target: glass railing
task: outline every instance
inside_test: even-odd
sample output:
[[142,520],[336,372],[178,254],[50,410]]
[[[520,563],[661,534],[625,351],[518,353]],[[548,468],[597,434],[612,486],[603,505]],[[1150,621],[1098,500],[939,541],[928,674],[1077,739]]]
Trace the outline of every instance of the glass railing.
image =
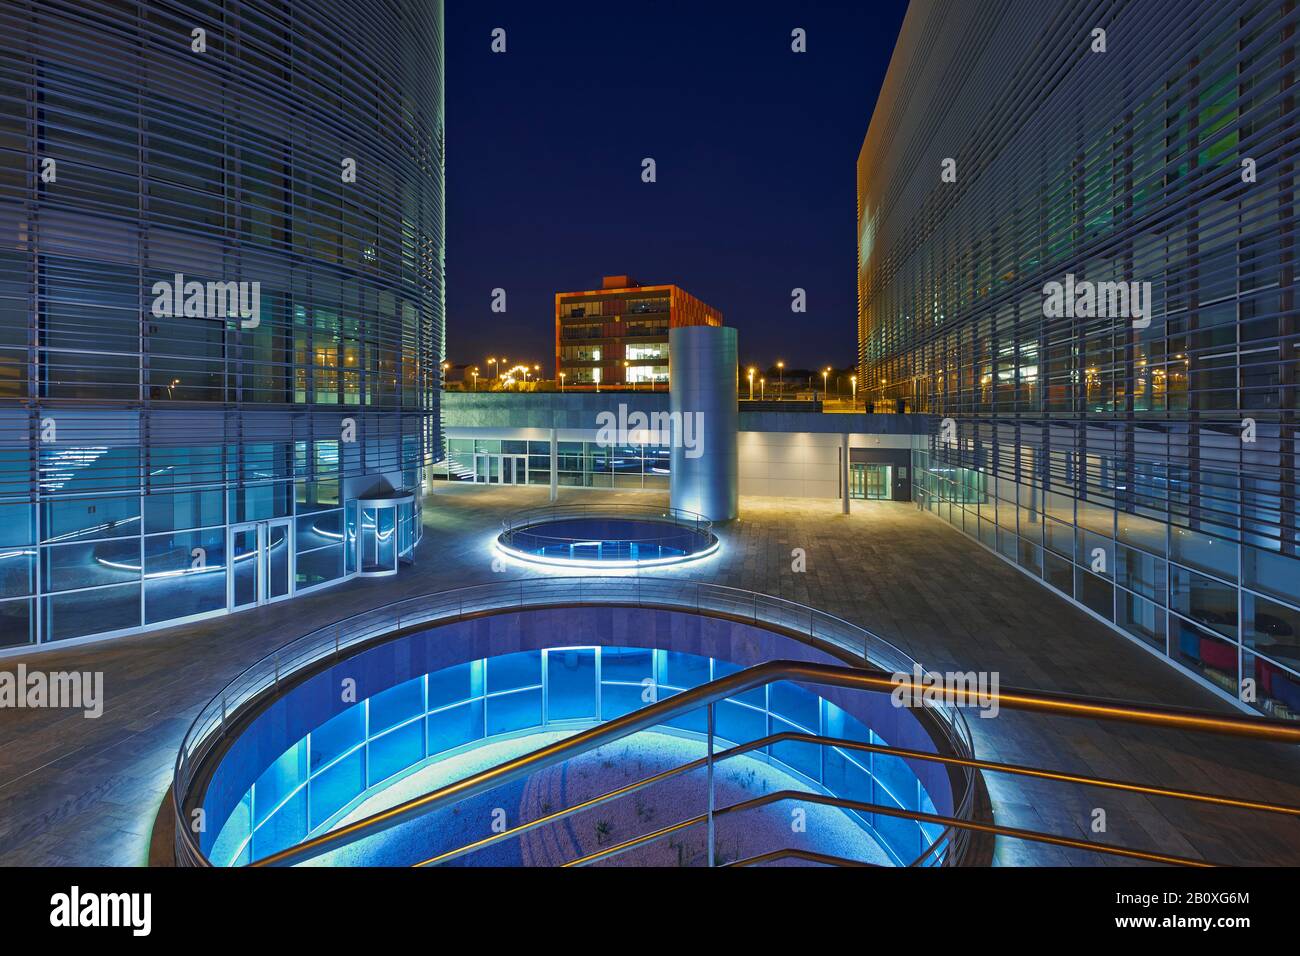
[[555,506],[518,512],[503,520],[499,543],[507,549],[523,556],[568,561],[592,561],[602,563],[634,563],[682,558],[705,553],[716,543],[709,520],[700,515],[679,509],[638,506],[603,507]]
[[[579,605],[617,605],[694,611],[776,629],[883,672],[912,674],[915,662],[901,650],[864,628],[814,608],[769,595],[707,583],[642,577],[577,576],[503,581],[418,596],[356,615],[303,635],[247,668],[201,709],[184,737],[175,765],[173,799],[178,820],[186,820],[194,783],[208,756],[221,745],[234,725],[281,688],[286,679],[326,662],[350,654],[370,642],[414,626],[447,623],[470,616],[527,609]],[[926,708],[949,749],[962,755],[974,753],[969,728],[958,708],[939,702]],[[176,861],[182,865],[210,866],[191,831],[178,825],[175,839]],[[968,811],[974,788],[968,785],[953,800],[957,817]],[[940,841],[964,842],[966,832],[942,835]]]
[[[470,660],[385,687],[328,718],[288,746],[250,785],[246,763],[218,764],[205,789],[245,793],[225,821],[210,819],[216,837],[200,844],[214,865],[242,865],[264,858],[332,829],[385,799],[383,793],[412,773],[430,771],[427,781],[446,779],[439,764],[475,749],[513,747],[515,739],[543,735],[595,726],[742,669],[724,660],[657,648],[567,645]],[[927,787],[905,760],[853,749],[887,742],[851,712],[797,684],[777,681],[665,719],[646,735],[626,737],[641,774],[705,752],[708,729],[715,727],[714,747],[753,757],[761,767],[735,760],[732,794],[746,796],[795,786],[893,810],[938,813]],[[351,864],[410,865],[474,840],[481,809],[517,802],[524,781],[516,781],[412,822],[397,838],[359,839],[343,854]],[[943,827],[889,814],[849,812],[844,820],[825,821],[843,838],[856,845],[865,838],[877,848],[866,857],[904,867],[932,845]],[[285,747],[283,714],[314,712],[311,703],[329,674],[318,674],[290,688],[272,711],[263,711],[240,730],[241,742],[254,738],[258,754],[276,753]],[[616,781],[625,787],[630,761],[611,774],[598,750],[565,761],[565,803],[580,803]],[[697,781],[682,780],[664,792],[652,783],[645,797],[665,801],[665,810],[698,794]],[[518,847],[504,846],[475,862],[518,866]],[[784,734],[849,737],[840,747],[779,738]],[[746,839],[750,851],[767,848],[762,840]],[[364,685],[377,687],[382,678],[369,673]],[[655,814],[650,810],[636,815],[645,822]],[[938,785],[946,791],[950,781],[941,775]],[[324,853],[322,862],[343,862]]]

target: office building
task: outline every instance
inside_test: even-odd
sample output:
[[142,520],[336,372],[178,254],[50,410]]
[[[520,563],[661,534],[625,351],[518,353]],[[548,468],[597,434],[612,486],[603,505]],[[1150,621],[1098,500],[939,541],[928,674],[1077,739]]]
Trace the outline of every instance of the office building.
[[604,277],[600,290],[557,293],[555,318],[557,378],[561,376],[566,387],[625,386],[666,389],[669,376],[669,329],[687,326],[722,326],[723,314],[675,285],[642,285],[626,275]]
[[877,408],[903,407],[932,416],[930,440],[917,460],[919,502],[999,555],[1220,692],[1278,717],[1300,713],[1300,527],[1297,523],[1295,236],[1297,142],[1293,130],[1297,9],[1292,2],[1223,3],[1152,0],[1097,5],[1077,0],[1048,4],[1023,0],[961,4],[917,0],[911,5],[858,161],[860,382]]
[[392,573],[420,535],[419,494],[424,466],[441,457],[438,404],[443,343],[443,159],[441,4],[393,0],[356,17],[348,3],[308,0],[290,5],[260,0],[205,5],[186,13],[172,4],[81,1],[7,4],[0,12],[0,469],[0,649],[125,633],[290,598],[357,574]]

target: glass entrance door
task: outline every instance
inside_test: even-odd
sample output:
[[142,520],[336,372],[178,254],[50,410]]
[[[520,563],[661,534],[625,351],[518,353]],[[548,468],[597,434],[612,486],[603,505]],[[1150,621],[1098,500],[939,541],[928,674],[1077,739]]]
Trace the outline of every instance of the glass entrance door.
[[523,485],[527,483],[527,456],[521,455],[505,455],[503,459],[503,466],[502,471],[503,483],[510,484]]
[[291,524],[288,520],[264,522],[264,577],[265,583],[263,601],[267,603],[289,597],[291,593],[293,546],[291,531]]
[[505,455],[490,453],[476,453],[474,482],[482,484],[517,484],[522,485],[527,483],[527,455]]
[[474,482],[482,484],[499,484],[501,480],[501,456],[496,454],[475,453],[475,471]]
[[[359,517],[356,538],[357,553],[356,560],[357,572],[363,576],[380,576],[397,574],[400,560],[412,561],[415,544],[420,538],[416,524],[419,514],[413,495],[402,495],[389,498],[358,499],[355,503]],[[480,457],[495,458],[500,456],[487,455]]]
[[891,499],[892,466],[866,463],[851,463],[849,481],[850,498],[859,499]]
[[229,579],[228,605],[231,610],[238,610],[291,597],[293,584],[293,544],[290,518],[231,525],[228,546],[232,572]]
[[887,465],[868,465],[865,477],[865,490],[867,499],[887,499],[891,497],[890,489],[892,467]]
[[365,575],[395,574],[397,570],[396,511],[392,505],[365,504],[361,509],[361,518],[359,542],[359,571]]
[[260,599],[261,579],[259,537],[259,527],[257,523],[230,527],[228,551],[231,563],[229,606],[232,611],[257,605]]

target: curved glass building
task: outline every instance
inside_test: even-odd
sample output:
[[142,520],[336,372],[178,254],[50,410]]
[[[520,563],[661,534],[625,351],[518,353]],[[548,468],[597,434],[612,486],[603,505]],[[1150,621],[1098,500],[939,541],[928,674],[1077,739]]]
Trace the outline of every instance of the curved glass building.
[[5,4],[0,17],[0,651],[133,631],[281,600],[363,573],[393,573],[420,536],[419,493],[425,465],[441,458],[438,399],[444,338],[442,4],[436,0],[391,0],[364,6],[326,0],[216,0],[184,15],[167,3],[72,0]]
[[963,5],[912,2],[858,164],[860,377],[873,404],[932,414],[932,434],[915,461],[919,502],[997,554],[1228,698],[1276,717],[1300,717],[1300,493],[1297,480],[1296,167],[1296,11],[1294,3],[1133,0],[1099,6],[1076,0],[1051,5],[1015,0]]

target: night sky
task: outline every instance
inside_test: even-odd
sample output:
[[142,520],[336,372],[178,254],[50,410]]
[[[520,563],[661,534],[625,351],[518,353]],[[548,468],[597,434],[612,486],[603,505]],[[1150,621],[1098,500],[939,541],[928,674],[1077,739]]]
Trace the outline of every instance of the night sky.
[[[858,0],[854,2],[485,2],[446,0],[447,240],[447,359],[482,366],[491,353],[540,363],[547,378],[554,373],[554,292],[598,288],[602,274],[629,274],[643,283],[676,283],[718,309],[739,332],[741,362],[769,366],[780,357],[791,367],[845,366],[856,360],[855,163],[906,7],[906,0]],[[792,315],[789,298],[794,287],[807,289],[808,313]],[[507,290],[507,313],[491,312],[491,292],[496,286]],[[791,53],[791,30],[806,29],[808,53]],[[507,53],[490,52],[493,28],[506,29]],[[656,159],[658,182],[640,181],[644,157]]]

